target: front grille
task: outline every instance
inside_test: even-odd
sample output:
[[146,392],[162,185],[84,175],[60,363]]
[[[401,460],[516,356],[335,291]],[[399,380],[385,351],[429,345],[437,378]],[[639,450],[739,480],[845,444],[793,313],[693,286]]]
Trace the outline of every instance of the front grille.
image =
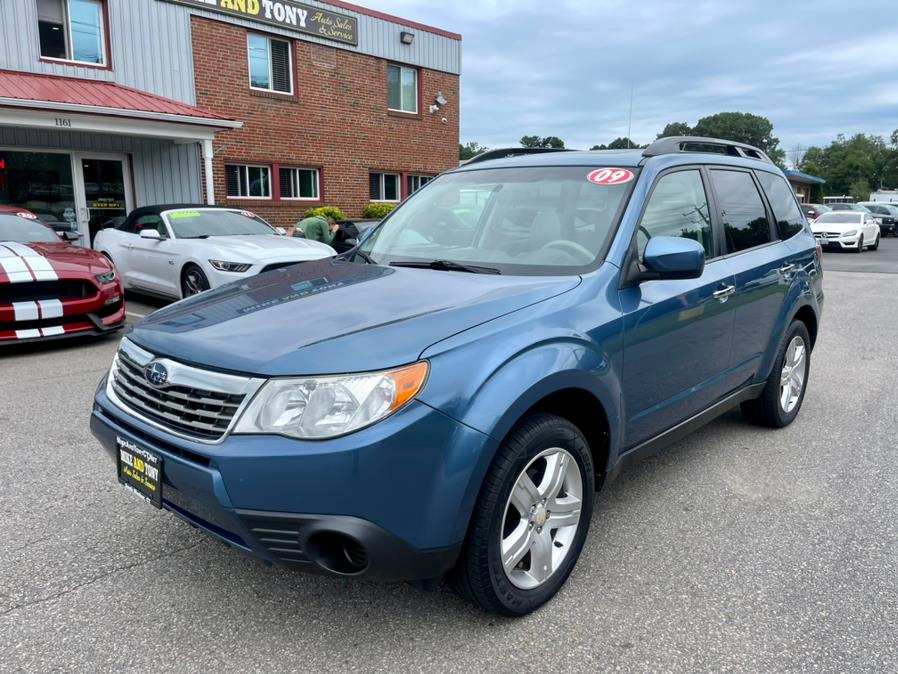
[[[143,374],[147,363],[141,364],[135,356],[128,354],[124,345],[119,351],[111,375],[111,387],[121,403],[135,413],[179,434],[204,441],[217,441],[225,435],[246,397],[246,392],[237,393],[211,390],[178,384],[177,379],[171,378],[171,384],[160,388],[150,385]],[[181,365],[182,369],[196,370]],[[214,373],[203,373],[207,376],[214,376]]]
[[57,299],[61,300],[74,299],[83,299],[95,296],[97,292],[96,287],[86,281],[72,280],[59,280],[57,281],[43,281],[6,284],[0,285],[0,302],[36,301]]

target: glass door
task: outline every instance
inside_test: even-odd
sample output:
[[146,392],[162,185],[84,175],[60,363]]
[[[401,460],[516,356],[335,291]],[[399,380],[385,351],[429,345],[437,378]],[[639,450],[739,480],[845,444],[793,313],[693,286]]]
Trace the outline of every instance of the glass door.
[[79,222],[83,245],[92,245],[96,234],[104,228],[117,226],[125,217],[132,208],[130,201],[130,177],[124,157],[76,155],[75,162],[77,170],[80,211]]

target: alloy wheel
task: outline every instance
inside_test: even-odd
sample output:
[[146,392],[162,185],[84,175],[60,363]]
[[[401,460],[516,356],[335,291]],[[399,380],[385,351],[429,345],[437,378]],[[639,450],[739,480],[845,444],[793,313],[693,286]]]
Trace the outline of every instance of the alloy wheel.
[[199,294],[203,292],[208,288],[205,287],[204,279],[199,271],[189,271],[185,276],[185,286],[187,291],[186,295],[191,296]]
[[804,339],[797,335],[791,341],[786,351],[781,374],[780,387],[780,404],[783,411],[787,414],[791,413],[799,403],[806,379],[807,349]]
[[537,455],[519,475],[513,487],[506,506],[500,538],[500,548],[503,567],[510,582],[519,589],[530,590],[542,586],[561,565],[568,555],[579,527],[583,496],[583,481],[577,461],[568,451],[560,448],[550,448]]

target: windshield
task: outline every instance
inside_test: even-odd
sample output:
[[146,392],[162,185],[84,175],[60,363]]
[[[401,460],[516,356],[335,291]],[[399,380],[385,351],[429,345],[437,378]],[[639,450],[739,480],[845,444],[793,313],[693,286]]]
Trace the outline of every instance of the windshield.
[[11,213],[0,213],[0,242],[7,241],[25,243],[60,243],[60,238],[53,230],[38,220],[27,218],[23,218]]
[[858,224],[861,220],[862,214],[855,212],[849,212],[844,211],[840,212],[835,212],[825,213],[818,218],[816,222],[819,223],[831,223]]
[[217,236],[261,235],[272,235],[277,233],[266,222],[248,211],[234,211],[219,209],[184,209],[167,212],[166,217],[173,231],[176,238],[203,238]]
[[589,178],[598,167],[534,167],[464,171],[441,176],[416,193],[380,227],[362,246],[362,252],[378,264],[401,264],[411,262],[446,262],[497,270],[505,274],[548,275],[579,273],[592,266],[603,253],[633,182],[633,173],[620,171],[630,178],[619,184],[605,185],[591,182]]

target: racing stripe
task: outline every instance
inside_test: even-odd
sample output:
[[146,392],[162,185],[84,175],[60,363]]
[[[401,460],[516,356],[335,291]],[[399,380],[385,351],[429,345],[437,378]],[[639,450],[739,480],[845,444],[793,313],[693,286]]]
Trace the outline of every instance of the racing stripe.
[[58,275],[47,258],[31,248],[21,243],[15,242],[4,242],[2,245],[17,255],[22,259],[34,275],[34,280],[39,281],[53,281],[58,280]]
[[[5,257],[0,256],[0,266],[8,277],[10,283],[19,283],[30,282],[35,280],[34,276],[22,258],[12,255]],[[0,251],[6,250],[3,245],[0,245]]]
[[32,329],[28,330],[19,330],[15,331],[17,339],[32,339],[41,337],[41,331],[38,329]]
[[42,336],[47,337],[56,336],[65,334],[65,330],[63,326],[54,326],[56,327],[42,328],[41,330]]
[[23,302],[12,302],[15,320],[17,322],[32,321],[40,319],[38,303],[30,300]]
[[40,308],[41,319],[46,319],[59,318],[63,316],[63,306],[61,301],[57,299],[52,300],[41,300],[37,302]]

